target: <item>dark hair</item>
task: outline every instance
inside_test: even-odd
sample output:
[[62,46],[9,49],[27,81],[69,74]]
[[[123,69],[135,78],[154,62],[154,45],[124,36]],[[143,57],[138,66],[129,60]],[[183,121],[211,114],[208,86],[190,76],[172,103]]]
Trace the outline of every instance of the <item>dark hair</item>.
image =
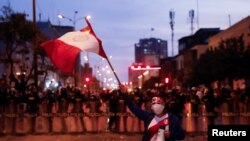
[[159,97],[163,99],[165,103],[166,101],[166,95],[165,97],[164,93],[160,93],[158,94],[154,94],[153,93],[152,98],[155,97]]

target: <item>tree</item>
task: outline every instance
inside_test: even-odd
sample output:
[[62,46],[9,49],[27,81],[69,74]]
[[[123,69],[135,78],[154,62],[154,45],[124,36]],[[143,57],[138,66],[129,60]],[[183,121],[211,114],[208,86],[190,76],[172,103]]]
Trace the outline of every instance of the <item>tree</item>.
[[197,85],[198,84],[204,84],[208,85],[212,82],[217,81],[222,81],[229,80],[230,85],[234,79],[243,78],[249,75],[249,66],[250,56],[249,58],[250,53],[249,48],[248,48],[244,46],[243,35],[242,36],[221,41],[218,47],[209,50],[200,57],[200,58],[194,66],[192,76],[190,80],[190,82]]
[[[5,62],[6,63],[10,65],[10,74],[13,78],[14,74],[14,70],[13,69],[15,61],[13,58],[15,52],[16,53],[18,49],[22,48],[27,50],[27,48],[30,48],[32,43],[35,41],[38,43],[44,41],[46,36],[42,36],[38,30],[34,28],[33,23],[27,20],[26,19],[26,15],[22,13],[16,13],[12,10],[10,6],[3,6],[1,10],[2,14],[0,16],[0,41],[3,42],[5,54],[4,58]],[[44,51],[37,49],[39,48],[33,48],[33,51],[36,51],[41,53]],[[34,68],[33,68],[31,68],[30,71],[30,77]]]
[[242,73],[245,78],[246,79],[250,79],[250,44],[245,51],[242,57]]

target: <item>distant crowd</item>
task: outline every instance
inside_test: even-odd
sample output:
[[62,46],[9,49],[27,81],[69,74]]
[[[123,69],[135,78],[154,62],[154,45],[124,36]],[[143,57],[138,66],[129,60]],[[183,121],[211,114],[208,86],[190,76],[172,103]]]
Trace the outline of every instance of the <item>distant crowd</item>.
[[[11,116],[14,118],[26,115],[30,115],[32,124],[35,124],[35,118],[38,116],[45,115],[49,122],[49,131],[52,131],[52,120],[53,116],[61,116],[62,118],[70,113],[73,115],[84,116],[87,114],[94,113],[100,117],[100,113],[110,113],[105,115],[109,117],[107,130],[115,131],[119,126],[118,120],[123,112],[125,116],[129,116],[130,112],[127,108],[119,89],[113,90],[105,90],[98,92],[83,91],[79,88],[70,86],[60,86],[58,89],[54,90],[48,88],[43,91],[38,91],[34,85],[27,85],[23,79],[13,79],[14,85],[9,85],[5,78],[3,76],[0,80],[0,112],[1,118],[0,122],[4,122],[4,116]],[[161,93],[165,95],[167,107],[169,111],[177,115],[181,118],[187,113],[194,113],[198,114],[207,113],[211,113],[215,114],[226,112],[232,112],[236,113],[245,112],[250,112],[250,89],[244,88],[234,90],[227,86],[224,86],[219,89],[215,89],[207,87],[192,87],[189,89],[185,89],[178,86],[168,89],[164,87],[160,88],[154,88],[143,91],[138,88],[132,89],[134,91],[128,92],[138,106],[150,111],[151,98],[156,94]],[[62,132],[67,132],[67,128],[64,121],[62,121]],[[86,131],[85,123],[81,119],[81,123]],[[30,130],[35,130],[33,126]],[[0,123],[2,127],[5,124]]]

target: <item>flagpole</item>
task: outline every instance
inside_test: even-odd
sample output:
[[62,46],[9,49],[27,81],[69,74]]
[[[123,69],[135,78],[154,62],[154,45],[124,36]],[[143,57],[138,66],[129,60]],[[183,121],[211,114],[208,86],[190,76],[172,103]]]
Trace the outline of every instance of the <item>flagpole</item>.
[[87,20],[91,17],[86,16],[85,19],[85,20],[87,24],[91,30],[92,34],[95,36],[98,41],[100,45],[101,52],[104,54],[100,55],[106,59],[108,63],[116,78],[118,82],[119,87],[121,84],[121,83],[115,71],[114,70],[114,69],[107,56],[103,48],[102,49],[102,45],[101,41],[95,34],[89,21]]
[[118,82],[119,87],[121,84],[121,83],[115,71],[114,70],[114,69],[109,60],[108,57],[106,59],[109,65],[115,76]]

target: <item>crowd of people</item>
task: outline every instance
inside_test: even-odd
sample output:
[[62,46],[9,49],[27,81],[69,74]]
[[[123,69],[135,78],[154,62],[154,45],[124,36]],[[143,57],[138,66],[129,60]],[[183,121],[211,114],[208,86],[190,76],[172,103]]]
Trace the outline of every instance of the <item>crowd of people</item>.
[[[42,115],[46,115],[49,125],[49,132],[52,132],[53,128],[52,120],[53,116],[60,116],[62,119],[62,133],[67,133],[67,127],[64,118],[70,115],[85,116],[93,113],[93,124],[96,124],[98,116],[102,113],[108,117],[107,130],[112,131],[119,131],[119,119],[122,115],[124,117],[132,115],[124,100],[124,95],[122,95],[120,89],[112,90],[105,90],[98,92],[83,91],[79,88],[68,85],[66,86],[60,86],[58,89],[54,90],[48,88],[42,91],[38,91],[34,85],[26,85],[22,79],[22,78],[14,85],[9,85],[5,78],[3,76],[0,80],[0,122],[4,122],[5,115],[12,115],[13,119],[19,116],[30,115],[31,119],[31,132],[34,132],[36,117]],[[160,94],[164,96],[166,102],[165,104],[168,112],[172,113],[181,119],[187,113],[203,114],[201,112],[217,114],[223,112],[233,112],[237,113],[244,112],[250,112],[250,93],[249,89],[245,88],[234,90],[226,86],[219,89],[215,89],[207,87],[192,87],[189,89],[185,89],[178,86],[168,89],[166,87],[154,88],[143,91],[137,87],[132,91],[126,92],[131,96],[134,103],[139,107],[147,111],[151,111],[152,97],[158,94]],[[88,131],[82,117],[81,122],[84,131]],[[126,126],[126,118],[124,118],[124,131],[127,131]],[[191,106],[188,110],[185,106],[188,102]],[[140,123],[139,121],[138,129],[142,131]],[[13,134],[15,131],[15,125],[13,125]],[[4,124],[2,123],[0,128],[4,128]],[[228,106],[221,107],[226,104]]]

